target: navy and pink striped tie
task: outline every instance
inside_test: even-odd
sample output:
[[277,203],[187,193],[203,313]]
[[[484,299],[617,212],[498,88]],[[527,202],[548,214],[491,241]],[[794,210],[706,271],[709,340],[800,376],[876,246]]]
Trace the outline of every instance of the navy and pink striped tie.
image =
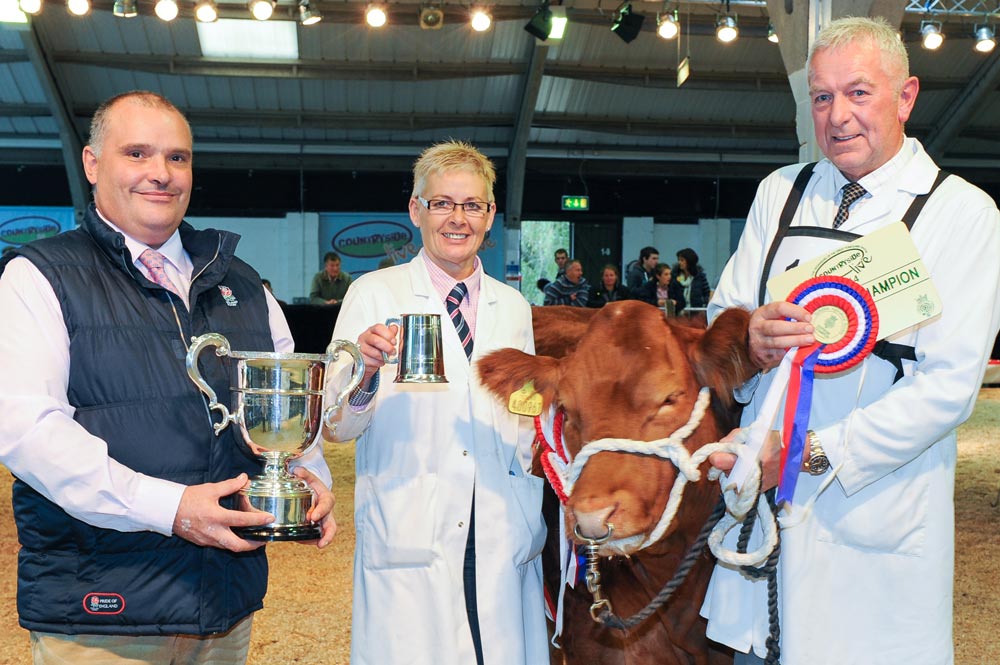
[[471,330],[460,310],[460,305],[463,298],[467,295],[468,291],[466,285],[462,282],[458,282],[446,298],[446,308],[454,324],[460,340],[469,359],[471,359],[473,348],[473,338]]

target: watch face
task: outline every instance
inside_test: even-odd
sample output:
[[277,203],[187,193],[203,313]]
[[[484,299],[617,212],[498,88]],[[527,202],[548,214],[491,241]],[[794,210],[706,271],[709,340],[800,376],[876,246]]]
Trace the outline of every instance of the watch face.
[[824,455],[810,457],[808,462],[810,475],[819,475],[825,473],[830,466],[828,458]]

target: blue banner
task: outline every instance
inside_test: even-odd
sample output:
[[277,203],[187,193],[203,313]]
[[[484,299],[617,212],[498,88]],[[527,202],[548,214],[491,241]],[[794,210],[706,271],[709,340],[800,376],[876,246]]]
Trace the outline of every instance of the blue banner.
[[[341,257],[343,270],[348,272],[354,277],[377,269],[382,261],[390,259],[396,264],[402,264],[412,259],[423,245],[419,230],[414,226],[407,213],[321,213],[319,217],[319,254],[317,258],[317,271],[322,269],[323,254],[332,250]],[[487,273],[500,281],[504,281],[503,216],[498,214],[479,251],[479,256]]]
[[12,248],[21,246],[42,238],[53,236],[64,231],[73,229],[76,225],[73,207],[0,207],[0,252],[5,252]]

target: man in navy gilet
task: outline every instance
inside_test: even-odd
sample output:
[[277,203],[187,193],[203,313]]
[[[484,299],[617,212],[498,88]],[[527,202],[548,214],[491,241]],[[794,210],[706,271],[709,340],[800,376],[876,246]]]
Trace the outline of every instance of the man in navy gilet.
[[[199,231],[183,221],[192,188],[192,133],[183,115],[165,98],[150,92],[130,92],[108,100],[96,111],[82,161],[95,195],[80,228],[17,249],[0,260],[0,305],[5,321],[0,333],[0,459],[14,474],[13,504],[20,542],[17,602],[20,624],[30,632],[34,663],[242,663],[246,660],[253,613],[261,607],[267,584],[267,562],[262,543],[240,539],[230,527],[269,524],[273,516],[232,510],[232,497],[261,466],[238,443],[232,426],[216,437],[204,399],[185,373],[186,347],[193,335],[221,332],[237,350],[291,352],[292,340],[281,311],[252,268],[233,255],[239,236],[214,230]],[[299,460],[295,473],[306,479],[317,496],[309,517],[322,525],[321,548],[331,541],[335,530],[329,472],[318,447]],[[219,395],[229,395],[228,360],[204,353],[201,365],[207,379]]]

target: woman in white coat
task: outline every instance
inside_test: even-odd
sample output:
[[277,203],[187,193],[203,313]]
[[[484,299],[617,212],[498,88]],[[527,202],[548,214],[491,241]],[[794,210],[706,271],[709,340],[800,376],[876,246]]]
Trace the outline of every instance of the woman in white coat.
[[[542,481],[528,474],[532,433],[529,419],[513,415],[481,386],[471,365],[477,357],[506,346],[534,352],[530,307],[518,292],[486,275],[476,254],[496,214],[491,190],[496,176],[488,159],[468,144],[451,142],[428,148],[415,165],[410,215],[421,234],[424,248],[410,263],[365,274],[348,290],[333,337],[358,341],[366,366],[365,379],[344,410],[334,438],[344,440],[357,437],[356,534],[351,662],[355,665],[454,664],[510,665],[548,662],[540,557],[545,531],[541,516]],[[446,384],[416,387],[393,383],[396,367],[383,364],[382,354],[396,351],[397,327],[382,322],[405,313],[441,314]],[[446,310],[445,299],[459,281],[469,292],[461,298],[460,316],[473,334],[469,356]],[[343,383],[333,377],[330,392]]]

